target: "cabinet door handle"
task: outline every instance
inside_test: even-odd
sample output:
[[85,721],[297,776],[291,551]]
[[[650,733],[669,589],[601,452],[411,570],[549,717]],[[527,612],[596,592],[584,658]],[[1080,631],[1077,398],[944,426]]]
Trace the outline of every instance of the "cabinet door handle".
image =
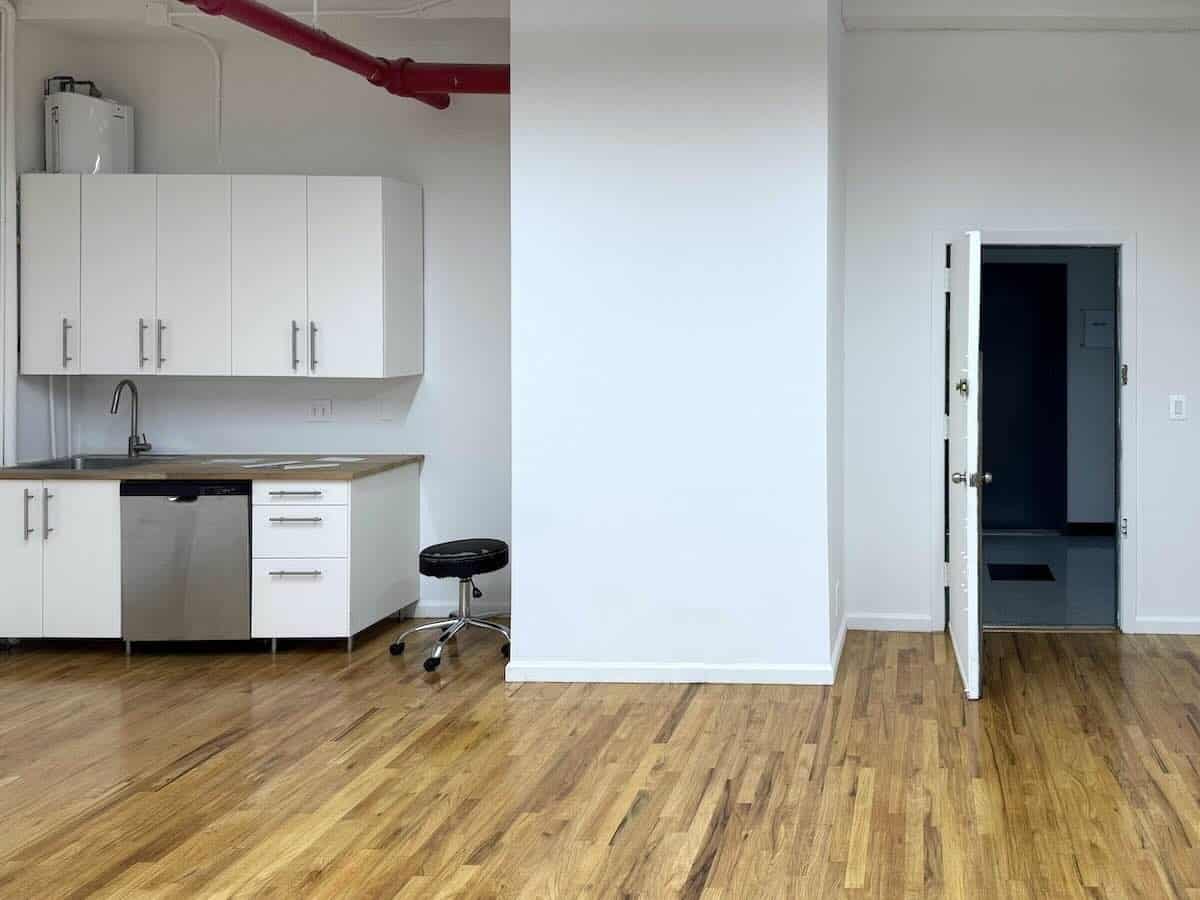
[[30,504],[34,497],[34,493],[25,488],[24,492],[23,540],[27,542],[36,529],[30,526]]
[[298,337],[300,326],[296,320],[292,320],[291,325],[291,337],[292,365],[293,371],[297,373],[300,361],[298,354]]
[[271,576],[283,576],[306,577],[316,577],[320,576],[324,573],[319,570],[303,571],[275,570],[268,573]]
[[43,507],[42,511],[43,523],[43,535],[44,539],[48,539],[49,535],[55,530],[49,526],[49,502],[55,495],[51,494],[47,488],[43,488]]
[[290,523],[298,523],[315,524],[323,522],[323,517],[271,517],[268,522],[281,524]]
[[156,322],[156,344],[157,368],[161,369],[166,360],[163,354],[163,335],[168,326],[160,318]]
[[68,319],[65,316],[62,320],[62,368],[66,370],[73,358],[69,354],[69,338],[68,334],[72,327]]
[[139,359],[138,364],[139,369],[144,369],[145,363],[150,360],[145,353],[145,333],[149,326],[146,323],[144,318],[138,318],[138,355]]
[[323,491],[317,490],[300,491],[279,490],[267,492],[269,496],[282,497],[319,497],[323,496]]
[[317,364],[316,339],[318,328],[315,322],[310,321],[310,348],[310,371],[315,371]]

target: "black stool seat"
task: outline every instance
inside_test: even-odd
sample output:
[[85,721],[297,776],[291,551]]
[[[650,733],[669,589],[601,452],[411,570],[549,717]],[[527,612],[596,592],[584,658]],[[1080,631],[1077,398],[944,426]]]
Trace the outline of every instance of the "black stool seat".
[[421,551],[419,558],[419,568],[422,575],[439,578],[467,578],[503,569],[509,563],[509,547],[504,541],[493,539],[466,539],[432,545]]

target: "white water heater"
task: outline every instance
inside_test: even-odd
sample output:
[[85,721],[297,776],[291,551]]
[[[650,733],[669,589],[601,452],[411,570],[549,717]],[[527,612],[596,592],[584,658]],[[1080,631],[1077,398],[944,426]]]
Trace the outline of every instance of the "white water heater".
[[107,99],[66,91],[61,91],[45,95],[45,129],[46,171],[52,173],[96,174],[101,173],[132,173],[134,169],[134,108]]

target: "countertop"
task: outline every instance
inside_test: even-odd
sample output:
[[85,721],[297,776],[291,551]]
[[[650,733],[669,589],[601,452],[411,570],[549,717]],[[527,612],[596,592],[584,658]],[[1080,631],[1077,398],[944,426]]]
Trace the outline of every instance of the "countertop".
[[[0,467],[0,480],[231,480],[350,481],[371,476],[406,465],[419,464],[425,459],[422,455],[301,454],[291,455],[254,454],[155,455],[151,454],[130,465],[113,468],[79,470],[26,467]],[[297,468],[297,466],[319,466],[321,468]],[[293,467],[285,467],[279,463],[290,463]],[[106,454],[86,454],[90,456],[101,456]],[[342,459],[333,466],[328,463]],[[259,464],[276,463],[270,467]]]

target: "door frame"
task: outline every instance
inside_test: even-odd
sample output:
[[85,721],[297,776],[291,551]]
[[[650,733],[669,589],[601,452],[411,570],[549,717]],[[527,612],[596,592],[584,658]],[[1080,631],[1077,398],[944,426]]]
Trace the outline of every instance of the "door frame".
[[[1119,513],[1117,525],[1118,582],[1117,591],[1117,620],[1120,632],[1136,633],[1139,590],[1140,523],[1141,515],[1138,469],[1140,437],[1137,389],[1138,361],[1137,236],[1134,232],[1109,228],[1037,229],[991,229],[966,224],[961,229],[939,229],[933,233],[931,247],[931,285],[932,387],[930,407],[931,468],[930,473],[930,621],[933,632],[947,627],[945,604],[945,407],[946,365],[945,358],[947,285],[945,278],[946,246],[968,231],[980,230],[983,245],[1013,245],[1075,247],[1108,247],[1117,249],[1119,255],[1117,366],[1128,366],[1129,384],[1119,388],[1118,433],[1121,451],[1118,466]],[[1128,535],[1122,536],[1122,519],[1128,523]]]
[[0,464],[11,465],[16,464],[17,392],[17,327],[18,323],[17,294],[17,186],[15,148],[15,72],[14,54],[17,17],[14,6],[7,0],[0,0]]

